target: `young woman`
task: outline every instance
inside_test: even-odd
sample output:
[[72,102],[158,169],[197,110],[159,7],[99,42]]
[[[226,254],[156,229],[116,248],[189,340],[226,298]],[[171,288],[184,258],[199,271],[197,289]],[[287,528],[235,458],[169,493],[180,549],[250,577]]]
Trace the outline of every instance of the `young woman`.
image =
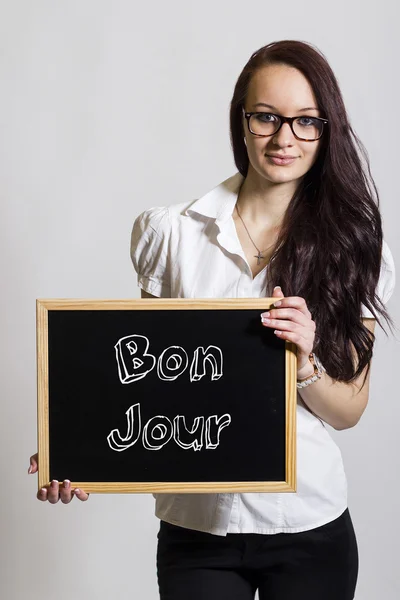
[[[157,553],[157,569],[161,600],[251,600],[258,589],[260,600],[351,600],[354,596],[358,572],[357,543],[347,503],[347,484],[340,451],[325,426],[326,422],[338,431],[355,426],[367,406],[375,322],[380,316],[393,323],[385,308],[396,282],[392,254],[383,239],[378,193],[370,174],[367,154],[350,126],[337,80],[321,51],[300,41],[277,41],[258,50],[250,58],[237,80],[230,108],[231,141],[237,172],[198,200],[149,208],[136,218],[132,231],[131,256],[143,297],[277,297],[276,307],[264,316],[263,323],[282,339],[296,343],[298,350],[297,447],[297,492],[254,494],[156,494],[156,515],[161,519]],[[57,483],[37,496],[42,500],[70,502],[72,491]],[[31,473],[37,470],[36,456],[31,458]],[[81,490],[77,496],[86,501],[87,495]]]

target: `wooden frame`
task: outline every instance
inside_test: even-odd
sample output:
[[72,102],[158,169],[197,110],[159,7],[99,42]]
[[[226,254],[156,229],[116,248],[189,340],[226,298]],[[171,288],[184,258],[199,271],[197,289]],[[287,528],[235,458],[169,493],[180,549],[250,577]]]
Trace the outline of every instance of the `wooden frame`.
[[[233,298],[175,299],[165,298],[109,300],[81,299],[40,299],[36,300],[37,354],[37,408],[38,444],[38,490],[50,485],[49,427],[48,328],[48,311],[77,310],[178,310],[199,309],[203,310],[228,309],[236,310],[243,309],[252,309],[269,310],[276,298]],[[95,482],[75,481],[71,482],[71,488],[81,488],[87,492],[96,493],[151,493],[155,491],[162,493],[185,492],[190,493],[239,492],[296,492],[296,443],[297,371],[297,346],[287,340],[285,344],[286,388],[286,441],[285,445],[286,455],[286,477],[285,481],[259,482],[211,482],[185,483],[183,488],[182,483],[170,482]]]

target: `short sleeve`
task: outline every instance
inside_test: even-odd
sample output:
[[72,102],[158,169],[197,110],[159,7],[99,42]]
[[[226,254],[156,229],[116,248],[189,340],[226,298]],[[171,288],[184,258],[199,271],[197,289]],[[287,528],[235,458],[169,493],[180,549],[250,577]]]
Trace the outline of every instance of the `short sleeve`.
[[[382,248],[382,252],[381,269],[376,292],[383,304],[386,305],[393,293],[395,286],[396,279],[395,276],[395,270],[394,259],[387,243],[383,239]],[[363,303],[362,306],[362,318],[374,318],[374,316]]]
[[130,253],[132,262],[137,275],[138,286],[145,291],[157,297],[170,297],[171,292],[168,252],[170,229],[170,223],[168,207],[152,207],[141,213],[135,220],[132,228]]

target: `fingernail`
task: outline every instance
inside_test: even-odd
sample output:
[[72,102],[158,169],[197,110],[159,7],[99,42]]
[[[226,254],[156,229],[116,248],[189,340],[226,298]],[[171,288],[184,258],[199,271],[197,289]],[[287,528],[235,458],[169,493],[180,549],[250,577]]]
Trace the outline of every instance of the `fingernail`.
[[68,489],[70,487],[70,483],[72,483],[68,480],[64,480],[64,488]]
[[74,490],[76,492],[74,493],[80,494],[80,488],[79,490],[78,488]]
[[40,492],[42,493],[42,494],[46,492],[46,488],[41,488]]
[[277,290],[281,290],[281,287],[279,286],[275,286],[273,291]]
[[270,314],[269,312],[263,312],[265,313],[261,313],[261,318],[266,317],[267,319],[270,315]]
[[32,471],[32,467],[31,464],[28,470],[28,474],[30,474]]
[[52,480],[51,485],[53,487],[57,487],[55,486],[59,483],[58,482],[57,480]]
[[278,307],[281,306],[282,302],[280,301],[278,301],[273,304],[274,307]]

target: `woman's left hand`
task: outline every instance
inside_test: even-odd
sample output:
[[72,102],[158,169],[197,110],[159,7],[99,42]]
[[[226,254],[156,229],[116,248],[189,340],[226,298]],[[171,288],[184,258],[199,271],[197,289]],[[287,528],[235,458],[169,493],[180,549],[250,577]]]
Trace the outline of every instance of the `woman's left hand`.
[[306,366],[311,363],[309,359],[309,355],[312,351],[314,344],[316,326],[313,320],[304,298],[296,296],[288,297],[284,297],[283,293],[280,287],[274,288],[272,297],[277,298],[277,302],[280,302],[279,307],[269,309],[269,315],[265,312],[261,314],[262,322],[264,326],[275,328],[274,332],[279,338],[284,339],[297,345],[297,372],[304,371]]

